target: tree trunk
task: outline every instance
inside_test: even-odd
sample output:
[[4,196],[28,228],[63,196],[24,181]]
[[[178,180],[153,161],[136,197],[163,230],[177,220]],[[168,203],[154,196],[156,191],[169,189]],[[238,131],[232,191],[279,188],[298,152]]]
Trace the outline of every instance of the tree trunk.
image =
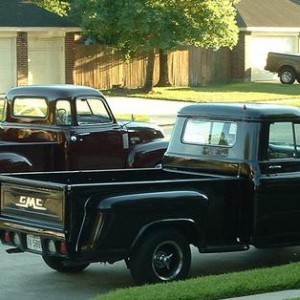
[[159,81],[156,86],[163,87],[171,86],[170,82],[169,81],[168,61],[168,56],[167,52],[161,49],[159,51],[159,65],[160,69],[159,76]]
[[147,93],[151,92],[153,88],[154,69],[155,54],[154,50],[155,49],[151,50],[147,53],[147,60],[146,75],[145,82],[143,87],[143,91]]

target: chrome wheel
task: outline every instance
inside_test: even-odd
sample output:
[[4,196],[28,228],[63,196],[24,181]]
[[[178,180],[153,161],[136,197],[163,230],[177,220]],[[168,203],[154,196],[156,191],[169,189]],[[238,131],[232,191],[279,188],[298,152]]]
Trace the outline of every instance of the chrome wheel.
[[168,281],[174,279],[179,273],[182,268],[183,264],[183,253],[180,247],[175,242],[171,241],[165,241],[157,246],[154,252],[152,260],[152,265],[153,271],[160,280],[164,281]]

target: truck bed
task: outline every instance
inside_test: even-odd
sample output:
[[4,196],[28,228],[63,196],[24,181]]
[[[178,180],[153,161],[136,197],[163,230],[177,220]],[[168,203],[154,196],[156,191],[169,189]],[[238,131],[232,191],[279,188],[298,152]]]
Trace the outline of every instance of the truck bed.
[[47,172],[19,173],[9,174],[0,176],[0,182],[10,182],[33,185],[43,186],[47,185],[52,187],[57,186],[57,187],[68,186],[79,187],[88,186],[116,184],[124,184],[128,185],[140,183],[154,182],[177,181],[203,180],[224,179],[232,179],[237,177],[216,175],[200,173],[195,173],[175,171],[167,169],[132,169],[128,170],[124,169],[115,169],[117,170],[73,171]]

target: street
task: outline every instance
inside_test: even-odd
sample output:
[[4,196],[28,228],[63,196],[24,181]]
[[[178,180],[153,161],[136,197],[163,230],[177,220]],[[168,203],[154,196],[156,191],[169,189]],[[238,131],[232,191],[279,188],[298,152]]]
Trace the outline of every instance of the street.
[[[129,272],[123,262],[119,262],[113,265],[105,264],[93,264],[84,272],[76,274],[63,274],[52,270],[46,266],[39,255],[26,253],[16,254],[8,254],[4,251],[7,247],[0,245],[0,264],[1,268],[0,279],[0,299],[14,299],[31,300],[35,299],[54,300],[66,300],[70,299],[83,300],[88,300],[100,294],[104,294],[119,288],[130,287],[134,285]],[[260,250],[252,248],[248,251],[231,253],[205,254],[200,254],[193,248],[192,268],[189,277],[193,277],[237,271],[289,263],[292,261],[297,261],[300,256],[300,247],[291,247],[283,249],[276,249]]]

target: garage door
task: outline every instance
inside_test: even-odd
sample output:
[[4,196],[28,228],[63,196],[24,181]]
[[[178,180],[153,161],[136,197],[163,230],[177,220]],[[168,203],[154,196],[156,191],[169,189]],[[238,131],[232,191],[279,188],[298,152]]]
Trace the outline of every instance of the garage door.
[[267,53],[271,51],[284,52],[298,52],[297,43],[297,38],[295,37],[282,36],[270,37],[262,36],[258,37],[252,36],[250,45],[249,49],[250,51],[249,55],[250,59],[249,65],[251,68],[251,81],[268,80],[274,80],[278,78],[277,75],[270,72],[263,70],[266,63]]
[[58,37],[60,38],[51,38],[45,39],[33,38],[29,38],[28,45],[28,80],[29,84],[54,84],[65,83],[65,70],[64,47],[64,38]]
[[16,43],[15,38],[0,38],[0,93],[4,93],[5,92],[12,87],[16,85]]

